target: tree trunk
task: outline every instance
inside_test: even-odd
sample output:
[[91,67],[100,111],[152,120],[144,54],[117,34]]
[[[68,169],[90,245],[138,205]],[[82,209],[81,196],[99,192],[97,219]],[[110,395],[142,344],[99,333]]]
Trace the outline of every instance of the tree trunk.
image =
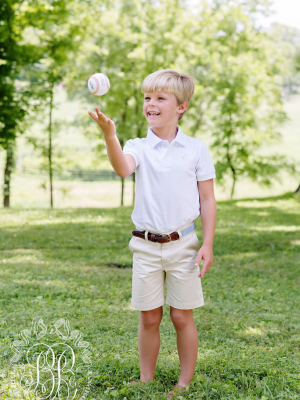
[[[232,159],[230,152],[231,146],[231,139],[232,129],[230,126],[230,131],[228,133],[228,141],[226,145],[227,149],[226,153],[226,157],[232,173],[233,182],[232,184],[230,198],[232,201],[234,194],[236,181],[237,179],[236,174],[236,170],[233,164]],[[230,124],[231,126],[231,114],[230,116]]]
[[296,193],[300,193],[300,183],[298,187],[295,192]]
[[234,191],[235,191],[236,177],[235,171],[234,169],[232,170],[233,176],[233,181],[231,190],[231,194],[230,198],[231,200],[233,199]]
[[49,120],[49,128],[48,133],[49,131],[48,140],[48,150],[49,170],[50,190],[50,205],[52,209],[53,207],[53,181],[52,160],[52,121],[53,101],[53,91],[54,83],[51,83],[50,94],[50,99]]
[[3,204],[6,208],[10,207],[10,187],[11,175],[14,165],[14,149],[13,144],[8,144],[6,151],[6,162],[4,174],[4,179],[3,200]]
[[237,179],[236,175],[236,171],[231,160],[231,156],[229,152],[229,145],[227,151],[227,155],[226,157],[230,166],[230,167],[232,174],[233,183],[232,184],[230,198],[232,200],[234,195],[236,180]]

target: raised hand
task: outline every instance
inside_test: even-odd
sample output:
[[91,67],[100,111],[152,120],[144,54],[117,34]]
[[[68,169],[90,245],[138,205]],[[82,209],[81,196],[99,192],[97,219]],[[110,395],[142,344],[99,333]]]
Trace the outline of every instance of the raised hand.
[[116,135],[116,130],[114,122],[110,119],[105,116],[99,109],[100,108],[96,107],[95,106],[96,114],[89,112],[88,113],[95,121],[101,129],[106,137],[110,137]]

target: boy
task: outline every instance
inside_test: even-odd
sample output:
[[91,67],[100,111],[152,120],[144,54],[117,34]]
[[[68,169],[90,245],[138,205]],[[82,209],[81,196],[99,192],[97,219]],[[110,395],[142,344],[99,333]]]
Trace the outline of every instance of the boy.
[[[215,170],[207,148],[201,140],[184,135],[177,122],[182,118],[194,93],[194,79],[189,75],[169,69],[155,71],[145,79],[142,86],[144,97],[143,112],[150,126],[146,138],[137,138],[126,142],[123,151],[118,140],[114,123],[96,108],[96,114],[89,113],[103,131],[109,159],[117,175],[124,177],[136,172],[136,199],[132,219],[136,228],[129,243],[129,248],[133,255],[132,290],[131,306],[140,311],[140,321],[138,331],[138,338],[140,362],[140,382],[153,381],[160,343],[159,326],[163,315],[164,295],[164,281],[167,280],[167,293],[166,304],[170,305],[170,315],[177,334],[177,345],[181,368],[181,373],[177,385],[169,392],[168,397],[172,398],[188,389],[194,374],[198,351],[198,334],[193,318],[193,309],[204,305],[200,278],[204,276],[211,266],[213,259],[213,243],[216,215],[216,204],[214,194],[213,181]],[[201,214],[203,236],[203,243],[199,251],[199,242],[196,234],[194,220]],[[203,268],[199,274],[199,262],[204,259]]]

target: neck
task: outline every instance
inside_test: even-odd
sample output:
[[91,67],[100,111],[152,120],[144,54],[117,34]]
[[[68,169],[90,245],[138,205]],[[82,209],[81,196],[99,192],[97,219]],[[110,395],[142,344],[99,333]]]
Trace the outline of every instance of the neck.
[[168,140],[169,143],[171,143],[175,138],[177,134],[178,129],[177,128],[177,124],[176,126],[168,127],[159,127],[151,128],[154,134],[163,140]]

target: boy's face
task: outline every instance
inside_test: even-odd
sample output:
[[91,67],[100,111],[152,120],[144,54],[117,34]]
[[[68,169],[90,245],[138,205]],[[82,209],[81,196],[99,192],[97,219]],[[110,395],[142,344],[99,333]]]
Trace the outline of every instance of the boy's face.
[[148,122],[151,127],[162,127],[170,125],[177,124],[179,116],[185,111],[188,105],[188,102],[186,102],[181,105],[177,105],[177,100],[174,93],[168,92],[156,92],[144,93],[144,100],[143,111],[146,118]]

